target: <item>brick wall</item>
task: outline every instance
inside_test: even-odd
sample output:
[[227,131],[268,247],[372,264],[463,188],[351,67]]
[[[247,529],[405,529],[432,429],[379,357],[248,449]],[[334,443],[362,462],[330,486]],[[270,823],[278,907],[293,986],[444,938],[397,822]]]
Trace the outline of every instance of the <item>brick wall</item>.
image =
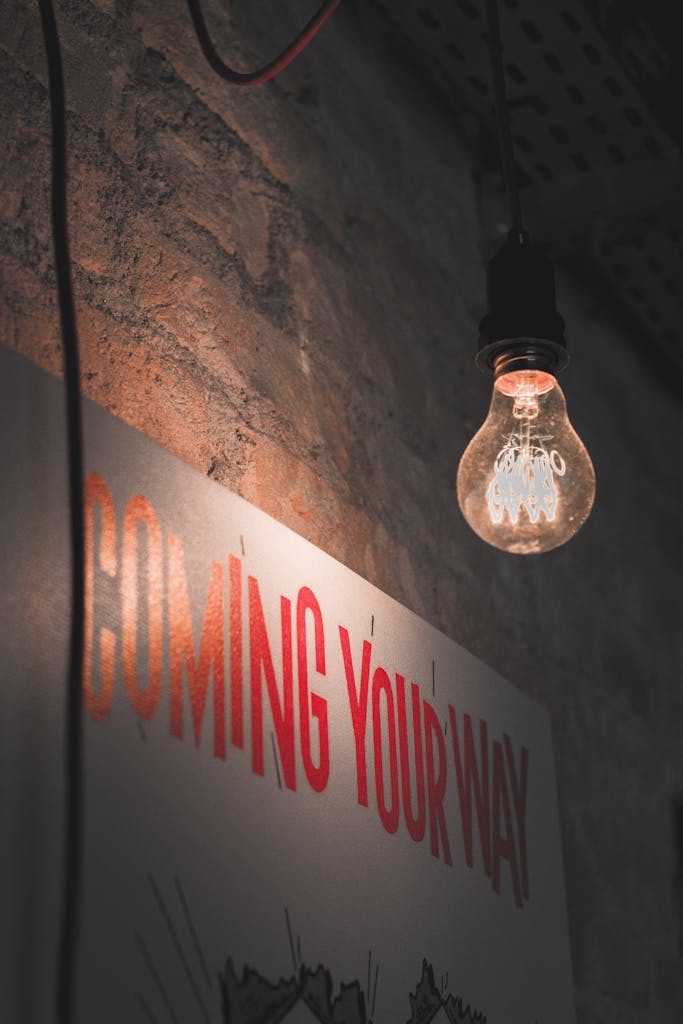
[[[370,4],[348,0],[306,55],[274,83],[253,91],[231,90],[212,74],[196,46],[183,0],[64,0],[59,6],[70,117],[70,214],[85,394],[336,557],[450,635],[549,708],[554,727],[577,999],[581,1024],[676,1024],[683,1018],[682,927],[672,807],[683,786],[680,590],[681,405],[675,388],[610,320],[598,296],[583,294],[561,275],[559,295],[574,361],[563,382],[573,421],[595,460],[598,504],[588,524],[568,547],[534,560],[506,556],[480,543],[459,516],[453,483],[460,453],[486,413],[489,386],[472,365],[483,292],[472,125],[466,113],[436,95]],[[48,109],[37,5],[4,0],[0,63],[4,112],[0,163],[1,339],[56,374],[61,361],[48,214]],[[240,67],[251,67],[277,51],[310,12],[309,0],[204,1],[218,50]]]

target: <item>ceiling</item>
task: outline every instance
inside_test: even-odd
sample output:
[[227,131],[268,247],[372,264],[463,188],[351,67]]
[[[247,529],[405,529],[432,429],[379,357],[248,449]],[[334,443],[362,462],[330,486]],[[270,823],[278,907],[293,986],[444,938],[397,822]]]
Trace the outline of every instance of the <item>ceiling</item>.
[[[667,0],[499,0],[507,88],[525,224],[534,238],[594,287],[597,277],[623,321],[640,338],[647,334],[665,361],[683,372],[683,210],[682,181],[683,120],[678,104],[683,92],[683,71],[675,52],[678,5]],[[406,38],[439,88],[475,113],[482,127],[481,176],[482,221],[487,246],[494,247],[507,225],[495,137],[485,0],[377,0],[387,20]]]

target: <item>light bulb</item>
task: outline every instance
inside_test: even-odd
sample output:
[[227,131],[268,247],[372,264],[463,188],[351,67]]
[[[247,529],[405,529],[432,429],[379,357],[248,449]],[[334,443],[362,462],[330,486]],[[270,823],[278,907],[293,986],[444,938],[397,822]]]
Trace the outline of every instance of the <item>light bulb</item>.
[[457,474],[457,490],[460,507],[469,525],[483,540],[500,549],[517,554],[532,554],[550,550],[569,540],[585,522],[592,508],[595,491],[594,469],[586,449],[568,419],[565,399],[554,374],[534,369],[518,369],[498,375],[495,380],[491,405],[487,418],[464,452]]

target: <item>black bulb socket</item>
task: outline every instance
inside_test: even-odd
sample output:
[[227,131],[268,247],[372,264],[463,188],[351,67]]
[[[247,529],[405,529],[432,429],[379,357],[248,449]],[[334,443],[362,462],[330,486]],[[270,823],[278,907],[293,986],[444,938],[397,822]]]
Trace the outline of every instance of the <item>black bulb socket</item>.
[[481,370],[498,376],[512,371],[533,369],[556,374],[567,366],[569,359],[564,333],[564,321],[556,307],[555,279],[553,264],[541,250],[530,244],[528,233],[520,229],[512,229],[504,243],[488,264],[487,280],[488,312],[479,325],[479,346],[475,362]]

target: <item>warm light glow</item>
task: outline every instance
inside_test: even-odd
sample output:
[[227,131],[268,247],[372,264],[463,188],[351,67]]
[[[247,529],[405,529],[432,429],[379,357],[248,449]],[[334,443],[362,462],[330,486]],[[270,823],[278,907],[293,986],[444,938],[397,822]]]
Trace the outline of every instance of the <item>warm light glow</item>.
[[463,454],[457,476],[458,500],[465,519],[482,539],[500,549],[519,554],[539,553],[557,547],[571,538],[586,520],[593,505],[595,490],[594,469],[585,447],[569,422],[564,396],[554,376],[535,370],[518,370],[500,376],[495,382],[491,406],[486,420]]

